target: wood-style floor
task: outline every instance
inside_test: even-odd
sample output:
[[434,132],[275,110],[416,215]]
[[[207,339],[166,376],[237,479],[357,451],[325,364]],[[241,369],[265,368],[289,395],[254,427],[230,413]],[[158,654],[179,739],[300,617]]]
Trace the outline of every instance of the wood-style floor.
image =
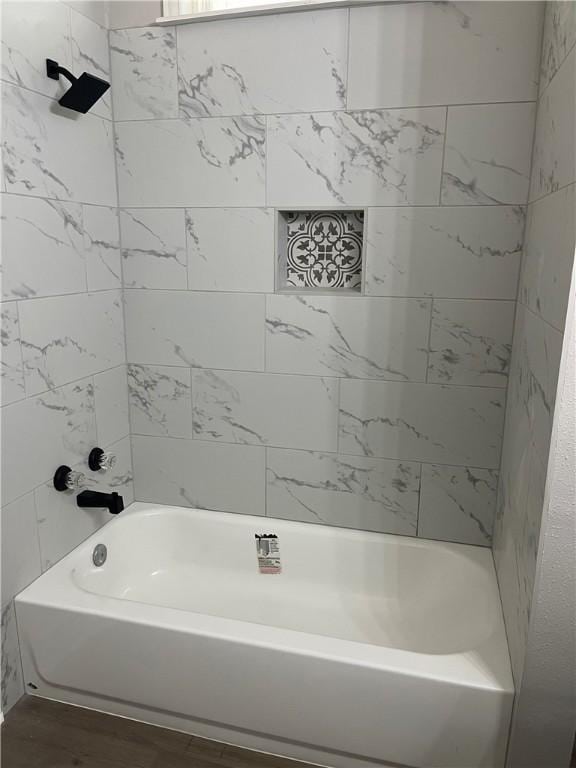
[[1,768],[306,768],[306,764],[273,757],[112,716],[32,697],[25,697],[8,714],[1,730]]

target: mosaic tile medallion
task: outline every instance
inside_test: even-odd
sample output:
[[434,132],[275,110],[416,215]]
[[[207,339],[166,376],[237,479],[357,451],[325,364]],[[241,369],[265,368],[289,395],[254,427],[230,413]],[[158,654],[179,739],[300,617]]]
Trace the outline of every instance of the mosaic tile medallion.
[[285,287],[298,288],[335,288],[360,289],[362,274],[362,256],[364,213],[360,211],[298,211],[282,213],[286,224],[286,262]]

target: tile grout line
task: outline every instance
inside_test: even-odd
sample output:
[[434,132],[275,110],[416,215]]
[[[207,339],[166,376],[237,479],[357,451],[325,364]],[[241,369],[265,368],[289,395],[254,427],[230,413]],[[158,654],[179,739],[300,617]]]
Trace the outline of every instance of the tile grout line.
[[442,205],[442,192],[444,175],[444,171],[446,156],[447,137],[448,131],[448,119],[449,109],[447,106],[446,108],[444,130],[443,144],[442,153],[442,157],[440,171],[440,179],[438,195],[438,207],[449,207]]
[[[383,113],[401,111],[445,110],[451,108],[483,107],[505,106],[515,104],[535,104],[537,99],[529,99],[481,102],[441,103],[429,105],[384,106],[355,108],[339,107],[327,109],[300,111],[253,112],[239,113],[235,112],[191,117],[169,117],[129,118],[115,121],[120,124],[154,123],[180,121],[186,123],[197,121],[208,121],[229,120],[247,118],[282,117],[307,117],[315,115],[328,115],[340,113],[352,115],[356,114],[377,113]],[[10,83],[6,83],[15,87],[24,87]]]

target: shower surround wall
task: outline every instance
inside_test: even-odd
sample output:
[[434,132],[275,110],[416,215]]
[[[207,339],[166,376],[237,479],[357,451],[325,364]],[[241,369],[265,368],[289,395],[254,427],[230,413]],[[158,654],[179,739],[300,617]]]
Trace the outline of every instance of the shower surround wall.
[[516,686],[521,686],[526,641],[529,623],[557,383],[575,244],[576,123],[576,2],[555,2],[547,4],[542,53],[542,62],[523,264],[519,290],[509,388],[494,550]]
[[[136,495],[137,499],[490,545],[495,508],[509,361],[528,191],[539,61],[542,7],[536,3],[479,3],[378,6],[112,31],[110,37],[126,312],[126,332]],[[367,209],[365,270],[362,295],[315,294],[289,295],[275,292],[275,210]]]
[[[95,486],[120,491],[128,503],[133,499],[121,285],[121,269],[111,99],[104,97],[87,116],[60,109],[55,101],[67,87],[45,77],[45,59],[50,56],[77,74],[84,70],[109,79],[108,30],[62,2],[3,2],[2,6],[2,377],[2,709],[4,714],[23,693],[13,602],[14,595],[109,519],[107,511],[77,509],[74,494],[55,493],[50,480],[58,463],[66,463],[90,474]],[[97,445],[112,449],[119,459],[113,471],[96,480],[85,464],[90,449]]]

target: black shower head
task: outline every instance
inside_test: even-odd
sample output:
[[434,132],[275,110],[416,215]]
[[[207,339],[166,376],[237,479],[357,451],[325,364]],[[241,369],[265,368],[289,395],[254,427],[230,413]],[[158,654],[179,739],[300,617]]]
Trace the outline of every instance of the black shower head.
[[87,113],[95,103],[109,88],[109,83],[95,76],[85,73],[83,73],[72,85],[69,89],[59,100],[60,105],[82,113]]
[[96,76],[84,73],[78,78],[74,77],[69,71],[64,68],[59,66],[57,62],[47,59],[47,73],[48,77],[58,80],[60,74],[64,75],[72,84],[68,91],[60,98],[58,103],[62,106],[81,113],[87,113],[96,102],[110,87],[109,83]]

